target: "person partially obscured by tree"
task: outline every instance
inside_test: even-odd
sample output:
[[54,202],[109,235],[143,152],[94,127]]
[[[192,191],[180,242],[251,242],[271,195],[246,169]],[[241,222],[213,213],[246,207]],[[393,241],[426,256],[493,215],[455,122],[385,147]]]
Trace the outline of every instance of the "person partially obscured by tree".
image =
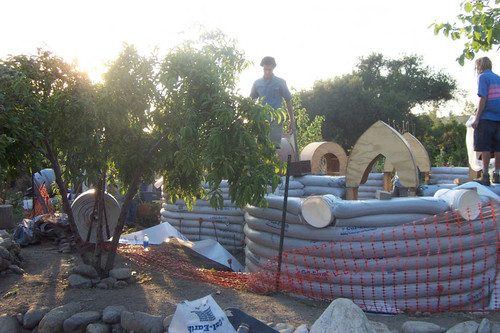
[[492,61],[487,57],[483,57],[475,60],[475,69],[478,75],[478,93],[479,99],[476,111],[475,119],[471,126],[474,128],[474,151],[481,152],[483,169],[481,178],[477,180],[480,184],[490,186],[489,164],[493,151],[495,154],[495,170],[492,179],[494,183],[500,183],[500,178],[499,174],[500,166],[500,76],[492,72]]
[[[273,57],[265,56],[260,63],[264,73],[263,77],[255,81],[251,90],[250,97],[254,99],[261,98],[263,103],[268,105],[277,110],[282,108],[283,99],[285,100],[286,108],[290,119],[289,134],[295,133],[295,123],[292,104],[292,97],[285,80],[277,77],[273,73],[273,71],[276,66],[276,62]],[[283,131],[285,115],[281,112],[279,119],[271,119],[271,128],[270,139],[278,149],[279,148]]]

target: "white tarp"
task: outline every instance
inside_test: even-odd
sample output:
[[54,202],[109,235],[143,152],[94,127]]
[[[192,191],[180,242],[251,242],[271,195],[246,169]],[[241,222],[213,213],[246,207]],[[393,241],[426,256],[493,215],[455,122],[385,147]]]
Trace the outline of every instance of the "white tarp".
[[[147,234],[149,239],[149,244],[160,244],[168,241],[170,237],[177,238],[182,245],[190,248],[199,254],[207,258],[217,262],[237,272],[245,272],[244,268],[224,247],[214,240],[210,239],[195,242],[191,242],[175,228],[171,226],[168,222],[164,222],[152,227],[128,234],[122,235],[120,236],[119,243],[124,244],[131,244],[142,245],[143,243],[144,235]],[[230,258],[231,265],[227,262]]]

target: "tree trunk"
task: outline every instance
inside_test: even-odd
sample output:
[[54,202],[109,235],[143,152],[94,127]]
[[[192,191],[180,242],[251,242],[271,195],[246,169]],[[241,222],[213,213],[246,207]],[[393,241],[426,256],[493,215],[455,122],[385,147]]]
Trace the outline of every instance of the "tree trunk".
[[102,232],[103,234],[104,213],[104,209],[105,202],[104,197],[105,185],[105,181],[106,171],[104,171],[100,178],[95,192],[95,197],[98,216],[97,217],[97,221],[93,221],[98,223],[97,228],[96,242],[94,250],[94,267],[97,271],[101,277],[103,277],[102,258],[103,243],[103,239]]
[[145,167],[150,161],[151,157],[153,153],[157,152],[160,145],[164,142],[168,135],[165,135],[157,141],[148,151],[144,157],[143,162],[139,167],[133,177],[130,185],[125,196],[123,205],[121,209],[117,224],[114,232],[108,256],[104,273],[105,277],[109,275],[109,271],[113,268],[117,250],[118,246],[119,238],[121,234],[126,221],[127,213],[129,209],[134,196],[137,192],[139,184],[143,171]]
[[55,174],[56,182],[60,191],[61,196],[63,205],[63,211],[67,214],[68,218],[68,222],[76,243],[77,251],[81,257],[84,264],[90,264],[89,258],[85,250],[85,246],[77,228],[67,194],[67,188],[62,178],[62,174],[58,160],[54,153],[48,140],[45,137],[44,142],[47,152],[47,157],[51,164]]

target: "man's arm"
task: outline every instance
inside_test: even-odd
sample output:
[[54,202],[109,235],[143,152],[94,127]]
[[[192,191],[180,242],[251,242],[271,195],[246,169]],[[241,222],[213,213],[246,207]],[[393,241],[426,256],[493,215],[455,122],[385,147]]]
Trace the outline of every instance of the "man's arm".
[[477,129],[479,121],[480,118],[484,110],[487,99],[486,97],[480,96],[479,95],[479,100],[476,113],[474,122],[470,125],[475,129]]
[[286,106],[290,121],[288,133],[291,134],[293,134],[294,133],[296,129],[294,128],[296,127],[293,110],[292,101],[293,100],[287,100],[286,102]]

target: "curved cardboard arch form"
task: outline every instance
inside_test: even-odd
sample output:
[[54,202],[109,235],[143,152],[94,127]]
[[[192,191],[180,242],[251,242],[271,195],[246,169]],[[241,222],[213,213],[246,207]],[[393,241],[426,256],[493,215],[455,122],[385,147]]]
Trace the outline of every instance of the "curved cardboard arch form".
[[291,155],[291,162],[295,162],[297,161],[296,156],[296,154],[293,148],[293,147],[288,139],[282,137],[281,140],[280,149],[279,147],[276,151],[279,159],[285,162],[287,161],[288,157],[288,155]]
[[[427,151],[421,142],[414,136],[407,132],[402,135],[407,142],[410,146],[415,158],[418,168],[420,172],[431,172],[431,164],[429,156]],[[391,172],[394,170],[394,166],[390,162],[386,161],[384,165],[384,172]]]
[[334,142],[314,142],[307,145],[300,154],[300,161],[311,160],[311,174],[319,174],[319,171],[322,157],[325,157],[327,165],[327,174],[340,175],[345,175],[347,163],[347,155],[345,151],[341,146]]
[[386,160],[394,166],[398,173],[399,180],[404,187],[415,188],[418,186],[418,170],[414,155],[410,146],[401,134],[382,121],[378,121],[365,131],[357,141],[350,154],[347,162],[346,177],[346,187],[351,188],[357,188],[361,184],[366,182],[369,173],[374,164],[381,155],[385,156]]

